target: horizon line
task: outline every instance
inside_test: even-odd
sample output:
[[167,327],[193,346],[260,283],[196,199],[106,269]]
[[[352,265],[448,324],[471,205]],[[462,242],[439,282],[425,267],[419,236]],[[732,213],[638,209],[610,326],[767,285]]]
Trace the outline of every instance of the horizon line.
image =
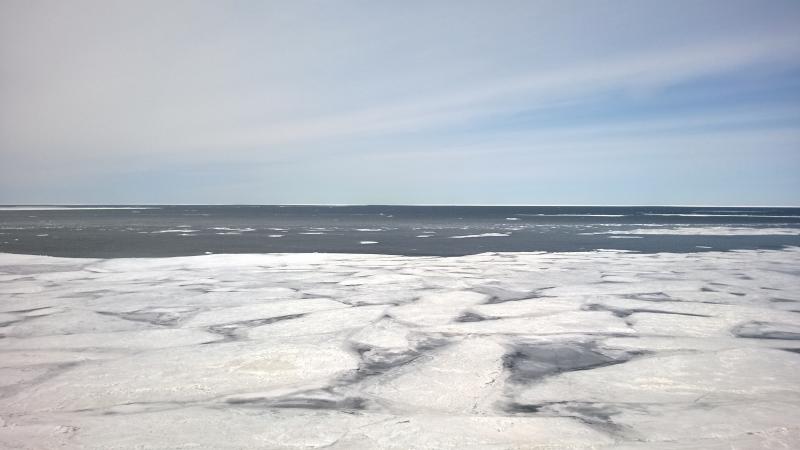
[[137,203],[29,203],[7,204],[3,203],[2,207],[50,206],[67,207],[74,206],[78,207],[85,206],[275,206],[282,207],[305,206],[345,207],[356,206],[411,206],[434,207],[684,207],[707,208],[713,207],[724,208],[800,208],[800,205],[722,205],[708,204],[704,205],[694,204],[465,204],[456,204],[422,203],[418,204],[408,203]]

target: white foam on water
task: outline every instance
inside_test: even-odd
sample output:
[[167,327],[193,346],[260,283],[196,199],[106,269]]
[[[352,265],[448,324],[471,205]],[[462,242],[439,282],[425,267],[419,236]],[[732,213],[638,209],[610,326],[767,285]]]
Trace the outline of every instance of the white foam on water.
[[360,241],[360,244],[363,245],[368,245],[377,244],[380,242],[374,241]]

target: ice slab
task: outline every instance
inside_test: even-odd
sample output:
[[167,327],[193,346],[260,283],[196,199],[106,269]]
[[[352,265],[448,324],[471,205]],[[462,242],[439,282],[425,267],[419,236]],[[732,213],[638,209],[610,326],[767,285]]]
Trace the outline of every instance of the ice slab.
[[793,418],[800,412],[800,248],[764,251],[641,254],[612,251],[580,253],[491,253],[451,258],[332,254],[209,255],[193,257],[96,260],[0,254],[0,448],[344,448],[798,448],[800,429]]

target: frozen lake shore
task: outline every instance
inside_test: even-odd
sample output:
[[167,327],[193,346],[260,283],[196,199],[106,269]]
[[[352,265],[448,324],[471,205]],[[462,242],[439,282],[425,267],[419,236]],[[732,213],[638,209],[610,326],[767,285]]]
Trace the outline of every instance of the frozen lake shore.
[[642,254],[614,251],[575,253],[496,253],[457,257],[418,257],[336,254],[251,254],[139,259],[77,259],[0,253],[0,448],[458,448],[798,448],[800,438],[800,248],[781,250]]

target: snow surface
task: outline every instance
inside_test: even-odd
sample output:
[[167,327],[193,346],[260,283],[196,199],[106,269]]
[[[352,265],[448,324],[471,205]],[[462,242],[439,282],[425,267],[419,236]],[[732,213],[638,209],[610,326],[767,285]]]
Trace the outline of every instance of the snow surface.
[[610,250],[584,253],[494,253],[451,258],[331,254],[251,254],[142,259],[74,259],[0,253],[0,448],[332,448],[336,449],[483,448],[800,448],[800,248],[789,250],[643,254]]

